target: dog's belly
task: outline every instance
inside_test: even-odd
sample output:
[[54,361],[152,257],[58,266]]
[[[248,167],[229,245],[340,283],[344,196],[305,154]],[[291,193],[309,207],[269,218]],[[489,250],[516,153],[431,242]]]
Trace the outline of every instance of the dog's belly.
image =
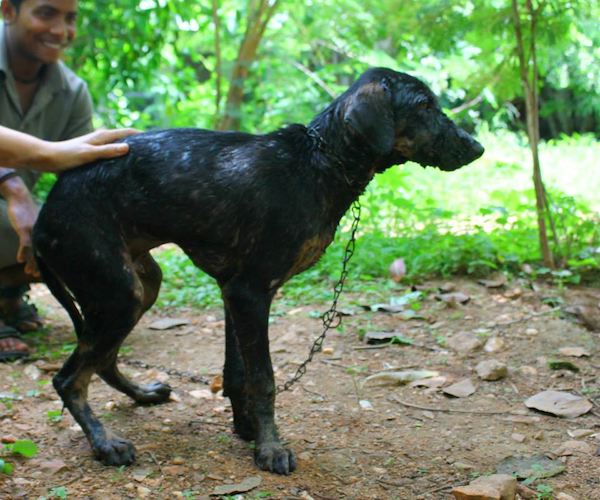
[[286,280],[304,271],[316,263],[323,254],[333,239],[333,234],[329,235],[319,235],[309,239],[304,242],[299,249],[285,278]]

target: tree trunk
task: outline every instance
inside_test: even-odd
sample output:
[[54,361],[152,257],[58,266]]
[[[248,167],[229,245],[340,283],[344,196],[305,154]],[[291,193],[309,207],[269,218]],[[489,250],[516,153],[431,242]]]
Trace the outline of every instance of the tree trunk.
[[239,130],[241,123],[241,108],[243,101],[244,84],[249,72],[251,64],[255,61],[257,50],[267,25],[275,11],[278,0],[256,0],[249,2],[246,29],[230,79],[230,85],[225,106],[224,114],[217,124],[217,130]]
[[526,58],[518,4],[516,0],[512,0],[513,21],[517,45],[517,52],[519,59],[520,73],[526,104],[526,114],[527,130],[533,165],[533,179],[536,197],[536,206],[540,247],[544,264],[552,270],[555,266],[554,257],[549,244],[546,223],[546,218],[548,207],[541,172],[538,149],[539,141],[539,115],[538,92],[538,73],[535,42],[537,16],[542,5],[538,5],[538,9],[534,10],[530,0],[526,0],[527,9],[530,19],[530,33],[531,39],[529,53]]

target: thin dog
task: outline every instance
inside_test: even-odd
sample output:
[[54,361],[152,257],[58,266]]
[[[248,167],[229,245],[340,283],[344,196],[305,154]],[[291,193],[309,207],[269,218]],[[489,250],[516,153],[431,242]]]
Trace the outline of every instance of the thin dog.
[[224,394],[231,399],[235,432],[244,439],[255,440],[255,462],[261,469],[287,475],[297,467],[293,452],[281,444],[274,418],[275,385],[269,350],[268,323],[270,304],[278,288],[291,277],[313,265],[331,242],[340,219],[376,173],[409,160],[451,172],[483,155],[484,147],[444,115],[430,89],[415,77],[383,68],[373,68],[367,71],[307,126],[294,124],[264,135],[189,129],[156,130],[125,139],[131,150],[126,157],[103,161],[62,174],[50,194],[34,228],[34,248],[45,283],[71,316],[78,338],[77,347],[54,378],[53,385],[87,437],[96,457],[107,465],[129,465],[135,460],[134,444],[107,431],[86,402],[90,377],[96,373],[107,383],[140,403],[167,402],[171,388],[164,384],[137,385],[123,375],[116,366],[119,347],[147,309],[155,302],[162,278],[160,269],[148,251],[169,241],[178,245],[200,269],[212,276],[221,288],[225,311],[225,333]]

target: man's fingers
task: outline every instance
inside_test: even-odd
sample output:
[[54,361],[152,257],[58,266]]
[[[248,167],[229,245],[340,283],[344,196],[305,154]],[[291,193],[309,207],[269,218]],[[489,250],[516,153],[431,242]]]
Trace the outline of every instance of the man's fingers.
[[98,130],[88,135],[87,143],[94,145],[102,145],[114,142],[118,140],[141,132],[141,131],[131,128],[126,128],[124,129]]
[[89,155],[90,161],[97,159],[105,159],[117,157],[126,154],[129,150],[129,145],[124,143],[120,143],[118,144],[110,144],[95,146],[89,151]]

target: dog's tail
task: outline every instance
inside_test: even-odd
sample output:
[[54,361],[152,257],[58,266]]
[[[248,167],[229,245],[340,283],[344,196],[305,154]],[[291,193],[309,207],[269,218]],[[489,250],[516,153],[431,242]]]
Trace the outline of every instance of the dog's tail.
[[83,328],[83,318],[72,295],[65,285],[51,269],[39,254],[36,254],[37,265],[43,280],[53,295],[67,312],[71,319],[78,339],[82,338]]

